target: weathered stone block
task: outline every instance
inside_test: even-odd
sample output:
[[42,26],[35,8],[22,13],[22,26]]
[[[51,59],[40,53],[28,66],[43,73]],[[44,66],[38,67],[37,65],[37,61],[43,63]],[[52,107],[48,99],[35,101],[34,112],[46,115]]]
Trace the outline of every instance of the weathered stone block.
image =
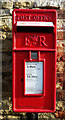
[[6,38],[6,32],[1,32],[1,40],[5,40]]
[[2,110],[2,103],[0,101],[0,110]]
[[21,2],[15,2],[14,4],[14,8],[23,8],[27,7],[30,8],[32,4],[32,2],[30,1],[23,1],[25,2],[21,1],[23,2],[19,1]]
[[20,8],[21,7],[22,8],[23,7],[21,2],[15,2],[14,4],[14,8]]
[[65,61],[63,60],[65,59],[62,60],[63,56],[64,53],[62,52],[60,52],[61,50],[58,52],[57,53],[57,61]]
[[62,57],[61,60],[64,61],[65,61],[65,52],[64,52]]
[[13,2],[2,2],[2,8],[10,9],[13,8]]
[[56,118],[63,118],[63,111],[56,111],[55,114]]
[[7,32],[6,37],[7,39],[12,40],[12,32]]
[[63,73],[64,71],[65,62],[57,62],[57,72],[59,72]]
[[57,31],[57,39],[60,40],[65,40],[65,31],[61,30],[63,31]]
[[5,17],[2,17],[2,30],[7,31],[12,31],[12,16],[8,17],[9,16]]
[[58,52],[57,53],[57,61],[64,61],[65,63],[65,51],[64,48],[62,53],[61,50]]
[[63,101],[63,107],[65,111],[65,101]]
[[64,3],[62,5],[62,9],[64,9],[65,11],[65,0]]
[[12,72],[12,63],[3,63],[2,66],[2,72]]
[[65,27],[65,19],[57,19],[57,29],[63,29],[64,31]]
[[58,90],[62,90],[63,88],[63,83],[61,83],[57,82],[56,85],[56,89]]
[[58,73],[57,71],[57,77],[59,77],[59,78],[64,76],[64,74],[60,72]]
[[65,19],[65,10],[57,10],[57,18],[60,19]]
[[54,114],[50,113],[39,113],[38,116],[40,120],[44,119],[44,120],[48,119],[49,120],[55,120],[55,118]]
[[2,2],[0,0],[0,10],[2,7]]
[[10,15],[10,10],[8,9],[0,9],[0,15],[1,17],[4,16]]
[[50,7],[55,8],[59,8],[60,6],[59,2],[57,1],[55,1],[51,0],[53,1],[49,0],[50,1],[45,0],[41,2],[41,6],[40,4],[37,6],[44,7],[48,7],[52,8]]
[[63,83],[63,90],[65,90],[65,80]]
[[[15,116],[11,115],[5,116],[7,115],[2,115],[4,116],[0,116],[0,119],[3,120],[20,120],[20,116]],[[24,120],[24,119],[23,118],[23,120]]]
[[64,81],[64,78],[60,76],[61,77],[57,77],[57,82],[61,82],[60,83]]
[[62,101],[63,99],[63,90],[57,90],[56,95],[56,101]]
[[63,100],[65,100],[65,90],[63,90]]
[[4,53],[6,52],[2,53],[2,64],[3,62],[6,63],[6,62],[9,63],[12,61],[12,53],[8,52]]
[[7,39],[12,40],[12,32],[1,32],[1,40],[6,40]]
[[[7,99],[11,96],[12,98],[12,91],[11,93],[12,90],[11,89],[6,91],[2,89],[2,100]],[[11,85],[11,87],[12,87],[12,86]],[[9,110],[8,111],[9,113]]]
[[12,25],[10,23],[9,25],[7,24],[5,25],[3,25],[2,30],[5,31],[12,31]]
[[5,110],[9,109],[9,105],[8,107],[7,103],[3,104],[2,105],[2,109],[4,110],[7,109]]
[[63,110],[63,101],[57,101],[56,104],[56,110]]
[[[2,18],[0,17],[0,31],[2,31],[2,27],[4,23],[2,22]],[[1,33],[1,32],[0,33]]]
[[60,54],[62,54],[62,51],[64,54],[65,50],[65,40],[62,41],[58,40],[57,41],[57,51],[58,53],[61,52]]
[[9,93],[10,91],[11,93],[12,87],[12,80],[11,76],[12,74],[10,72],[10,78],[9,76],[3,77],[2,82],[2,86],[3,84],[2,90]]
[[12,50],[12,41],[10,40],[3,40],[2,43],[2,52],[11,52]]

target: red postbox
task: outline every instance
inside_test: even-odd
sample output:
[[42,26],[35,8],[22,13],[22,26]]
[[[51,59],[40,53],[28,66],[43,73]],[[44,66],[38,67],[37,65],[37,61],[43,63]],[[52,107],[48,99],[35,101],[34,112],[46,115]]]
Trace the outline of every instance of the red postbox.
[[15,9],[13,12],[13,53],[13,110],[16,112],[54,112],[56,103],[56,35],[56,21],[57,17],[56,12],[55,10],[46,10],[38,9],[40,10],[32,9]]

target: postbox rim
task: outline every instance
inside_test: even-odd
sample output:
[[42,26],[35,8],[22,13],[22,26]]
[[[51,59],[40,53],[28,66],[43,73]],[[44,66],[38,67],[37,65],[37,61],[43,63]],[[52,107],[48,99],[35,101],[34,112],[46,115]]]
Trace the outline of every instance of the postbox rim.
[[42,11],[49,12],[53,12],[57,13],[58,12],[54,9],[14,9],[13,12],[22,11],[23,12],[24,11],[29,12],[27,11],[31,12],[29,11],[39,12],[37,11],[44,12]]

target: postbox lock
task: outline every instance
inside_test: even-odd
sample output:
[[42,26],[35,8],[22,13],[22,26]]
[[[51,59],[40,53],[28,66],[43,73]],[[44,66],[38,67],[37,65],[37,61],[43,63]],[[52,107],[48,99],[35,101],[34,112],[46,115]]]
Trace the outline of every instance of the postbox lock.
[[31,51],[31,59],[38,59],[38,52],[34,51]]
[[21,78],[21,82],[23,82],[23,78]]

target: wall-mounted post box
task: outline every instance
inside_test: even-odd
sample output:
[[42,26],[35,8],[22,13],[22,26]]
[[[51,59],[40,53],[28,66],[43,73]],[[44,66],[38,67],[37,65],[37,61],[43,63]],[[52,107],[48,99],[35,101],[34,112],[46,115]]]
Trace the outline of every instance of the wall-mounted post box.
[[57,18],[55,10],[46,10],[39,9],[41,10],[21,9],[15,9],[13,12],[13,53],[13,110],[16,112],[54,112],[55,108],[56,98],[56,18]]

